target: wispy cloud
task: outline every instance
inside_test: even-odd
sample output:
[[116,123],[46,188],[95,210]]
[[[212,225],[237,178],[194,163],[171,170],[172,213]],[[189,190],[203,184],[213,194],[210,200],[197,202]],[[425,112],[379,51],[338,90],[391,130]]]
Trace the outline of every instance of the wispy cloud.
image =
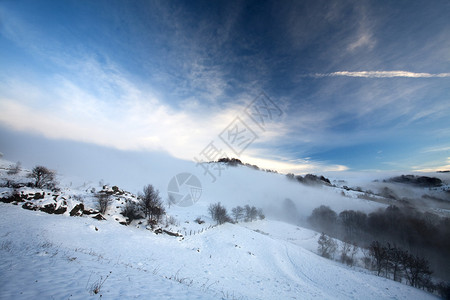
[[422,153],[439,152],[446,152],[450,151],[450,146],[439,146],[435,147],[430,147],[423,150]]
[[450,156],[449,158],[448,156],[446,161],[438,161],[428,162],[424,164],[418,166],[414,166],[411,168],[415,171],[422,172],[429,172],[446,171],[450,170]]
[[405,71],[337,71],[339,72],[325,73],[320,73],[312,74],[312,76],[317,77],[335,77],[339,76],[350,77],[377,78],[393,78],[397,77],[410,78],[445,78],[450,77],[450,73],[420,73]]

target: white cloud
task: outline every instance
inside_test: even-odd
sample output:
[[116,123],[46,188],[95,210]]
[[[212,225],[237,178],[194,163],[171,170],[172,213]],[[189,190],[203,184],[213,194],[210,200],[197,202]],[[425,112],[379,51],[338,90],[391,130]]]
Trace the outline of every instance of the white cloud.
[[310,173],[321,174],[324,172],[343,171],[347,171],[349,168],[343,165],[333,164],[329,164],[321,162],[304,160],[290,160],[286,159],[282,160],[276,159],[270,159],[258,157],[259,156],[244,155],[242,158],[244,162],[257,165],[261,168],[276,170],[282,173],[286,173],[303,174]]
[[317,73],[312,75],[315,77],[331,77],[340,76],[353,77],[374,78],[392,78],[396,77],[417,78],[439,78],[450,77],[450,73],[418,73],[406,71],[337,71],[339,72],[325,73]]

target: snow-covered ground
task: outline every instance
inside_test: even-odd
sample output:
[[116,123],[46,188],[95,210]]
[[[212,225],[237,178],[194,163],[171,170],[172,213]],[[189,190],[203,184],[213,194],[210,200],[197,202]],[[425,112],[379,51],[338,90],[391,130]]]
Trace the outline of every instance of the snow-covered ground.
[[[158,235],[140,228],[127,227],[114,222],[100,221],[90,218],[71,217],[64,215],[49,215],[43,212],[23,210],[18,206],[1,203],[0,238],[0,270],[0,299],[75,299],[98,298],[100,294],[105,299],[314,299],[421,299],[434,298],[430,294],[405,285],[375,276],[365,271],[352,269],[321,257],[282,236],[266,235],[240,225],[226,224],[209,230],[201,234],[180,238]],[[267,220],[254,222],[251,227],[271,228],[276,232],[292,225]],[[299,236],[311,239],[310,232],[300,231]],[[93,293],[96,284],[103,282],[97,295]]]
[[[93,298],[114,299],[355,299],[433,299],[433,295],[406,285],[376,276],[364,269],[346,266],[316,255],[318,233],[280,220],[284,201],[287,197],[295,203],[299,216],[308,216],[312,209],[322,204],[329,205],[338,212],[344,209],[357,209],[369,212],[385,205],[379,203],[342,195],[338,190],[326,187],[318,188],[291,182],[283,175],[261,172],[243,167],[229,168],[214,184],[202,177],[203,194],[198,202],[189,207],[171,206],[167,214],[176,220],[167,226],[167,230],[181,232],[185,237],[175,237],[164,234],[157,235],[135,220],[129,227],[119,223],[123,218],[119,213],[124,202],[132,200],[134,195],[120,191],[115,197],[115,201],[105,216],[107,221],[99,221],[88,216],[70,217],[69,212],[78,202],[77,194],[83,198],[86,207],[93,207],[92,185],[70,186],[65,178],[60,176],[61,190],[58,195],[47,192],[44,198],[30,200],[37,205],[42,205],[54,201],[69,208],[64,214],[56,215],[22,209],[20,205],[0,203],[0,299],[86,299]],[[207,214],[207,205],[221,201],[229,210],[236,205],[253,205],[265,209],[266,219],[249,223],[227,224],[211,227],[214,223]],[[24,194],[42,192],[22,187]],[[193,220],[200,216],[206,223],[198,224]],[[0,192],[9,193],[8,188],[3,188]],[[156,185],[164,194],[164,187]],[[23,170],[19,177],[28,173]],[[152,183],[150,174],[148,183]],[[195,165],[190,171],[195,172]]]

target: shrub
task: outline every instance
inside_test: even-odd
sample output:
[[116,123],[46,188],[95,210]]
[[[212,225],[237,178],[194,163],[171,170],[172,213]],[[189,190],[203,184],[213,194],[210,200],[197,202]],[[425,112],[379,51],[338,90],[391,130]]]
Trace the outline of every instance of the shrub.
[[194,221],[199,224],[202,224],[206,222],[200,218],[202,217],[197,217]]
[[330,237],[329,237],[324,233],[322,233],[318,241],[318,251],[320,255],[324,257],[329,259],[333,258],[335,253],[337,249],[337,243]]
[[132,221],[137,219],[141,219],[142,217],[140,213],[138,205],[134,202],[132,201],[128,201],[121,211],[121,214],[128,219],[128,223],[129,225]]
[[169,227],[169,225],[177,226],[179,224],[176,218],[172,216],[168,216],[166,215],[165,223],[165,227]]

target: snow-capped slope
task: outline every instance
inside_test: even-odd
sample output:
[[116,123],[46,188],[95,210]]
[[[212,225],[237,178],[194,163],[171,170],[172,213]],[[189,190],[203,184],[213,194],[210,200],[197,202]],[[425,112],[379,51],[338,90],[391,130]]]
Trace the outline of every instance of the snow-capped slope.
[[[184,237],[156,234],[137,221],[126,227],[119,223],[125,219],[119,214],[125,202],[135,200],[135,195],[117,188],[100,187],[96,184],[87,184],[77,187],[68,185],[66,177],[59,176],[61,192],[55,192],[24,187],[19,189],[34,206],[41,207],[55,202],[68,208],[63,214],[55,215],[22,209],[20,201],[17,205],[0,203],[0,299],[85,299],[90,297],[108,299],[374,299],[392,298],[397,299],[427,299],[435,296],[406,285],[378,277],[363,269],[347,267],[336,262],[322,258],[314,253],[317,246],[318,233],[279,220],[283,214],[283,201],[288,197],[296,205],[298,216],[308,216],[312,209],[322,204],[329,205],[336,210],[357,209],[369,212],[384,205],[372,201],[342,196],[339,190],[327,187],[310,187],[288,180],[284,175],[262,172],[245,167],[230,167],[213,183],[192,164],[186,171],[197,174],[202,184],[202,195],[199,201],[190,207],[171,206],[167,211],[173,222],[166,222],[168,231],[181,233]],[[248,204],[263,208],[267,218],[261,221],[215,226],[207,212],[208,204],[220,202],[230,210],[234,206]],[[104,216],[106,221],[98,221],[91,216],[71,217],[68,212],[83,198],[86,211],[94,206],[92,188],[112,193],[114,201]],[[153,174],[145,180],[160,189],[164,198],[166,187],[160,186],[165,180]],[[13,179],[17,182],[26,182],[29,171],[23,170]],[[4,179],[8,163],[3,160],[0,172]],[[3,195],[11,193],[11,188],[2,188]],[[196,217],[201,217],[206,223],[193,222]]]
[[[430,294],[393,281],[381,278],[360,270],[353,270],[318,256],[288,241],[256,232],[239,225],[228,224],[211,229],[201,234],[180,238],[154,234],[140,228],[126,227],[114,222],[98,221],[91,218],[69,217],[65,215],[52,216],[44,213],[24,210],[17,206],[1,203],[0,208],[2,215],[0,222],[1,252],[0,299],[85,299],[102,295],[103,299],[311,299],[381,299],[385,298],[404,299],[421,299],[434,298]],[[267,221],[257,221],[267,226],[273,226],[276,231],[277,222]],[[95,284],[104,281],[97,295],[93,294]]]

